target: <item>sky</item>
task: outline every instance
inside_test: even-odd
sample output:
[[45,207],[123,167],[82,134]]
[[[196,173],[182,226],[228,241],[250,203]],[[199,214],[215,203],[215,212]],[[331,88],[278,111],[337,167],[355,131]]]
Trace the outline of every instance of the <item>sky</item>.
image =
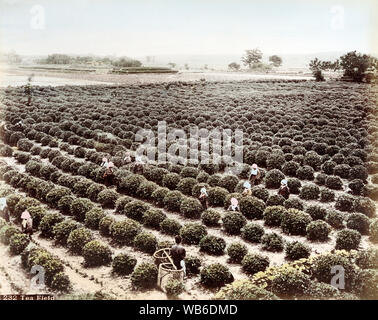
[[45,55],[53,53],[87,54],[127,56],[133,57],[138,56],[170,54],[241,54],[244,50],[258,47],[262,51],[280,54],[343,51],[355,50],[366,53],[378,52],[378,41],[374,39],[373,31],[377,31],[377,5],[375,0],[226,0],[54,0],[0,0],[0,52],[8,52],[12,50],[21,55]]

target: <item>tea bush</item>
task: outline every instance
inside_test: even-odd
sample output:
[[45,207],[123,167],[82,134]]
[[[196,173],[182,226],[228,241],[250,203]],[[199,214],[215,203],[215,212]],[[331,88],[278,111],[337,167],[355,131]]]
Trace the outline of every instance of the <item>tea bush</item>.
[[139,250],[146,253],[152,254],[156,251],[157,245],[157,241],[156,237],[152,234],[147,232],[140,232],[134,239],[134,246]]
[[188,223],[183,226],[180,230],[180,236],[181,236],[184,243],[191,244],[199,244],[200,240],[207,235],[207,231],[205,227],[202,225],[198,223]]
[[262,247],[265,250],[275,252],[279,252],[283,250],[284,248],[284,241],[282,237],[276,233],[272,232],[272,233],[265,233],[261,239]]
[[247,273],[252,275],[258,272],[260,272],[265,271],[268,266],[269,268],[269,262],[270,264],[269,258],[266,257],[259,254],[248,254],[246,255],[245,255],[242,261],[242,267],[243,271]]
[[112,264],[112,271],[117,274],[122,275],[128,275],[132,273],[137,263],[136,259],[126,254],[121,253],[114,257]]
[[95,267],[104,265],[108,265],[112,260],[112,254],[110,248],[104,244],[97,240],[94,240],[89,242],[83,247],[82,254],[84,258],[85,264],[85,266],[90,267]]
[[357,250],[360,244],[361,238],[361,234],[357,231],[355,230],[345,229],[343,230],[338,232],[336,238],[336,244],[335,249],[338,250],[353,250],[351,249]]
[[244,257],[248,252],[246,245],[240,242],[232,242],[227,248],[227,254],[229,255],[231,263],[232,262],[237,263],[241,263]]
[[308,258],[310,255],[311,251],[310,247],[301,242],[297,241],[295,241],[287,243],[285,250],[286,256],[287,259],[292,260],[296,260],[304,258]]
[[306,228],[307,238],[308,240],[319,241],[327,241],[328,239],[329,234],[331,230],[330,226],[325,222],[321,220],[316,220],[309,223]]
[[240,213],[236,212],[227,212],[222,219],[223,225],[224,230],[228,233],[231,234],[240,234],[241,230],[241,229],[247,222],[246,218]]
[[255,243],[259,243],[261,240],[261,239],[265,232],[263,227],[257,224],[253,223],[248,223],[248,224],[244,226],[241,230],[241,234],[243,238],[244,239],[251,242]]
[[200,241],[199,244],[201,251],[211,254],[216,255],[222,255],[224,252],[225,247],[226,249],[226,243],[224,239],[222,238],[210,235],[206,235],[208,236],[204,236]]
[[216,264],[212,264],[205,267],[201,270],[200,274],[201,280],[200,280],[203,285],[207,287],[212,287],[216,288],[224,286],[224,285],[232,282],[234,278],[233,277],[233,276],[227,267],[221,264],[217,263]]

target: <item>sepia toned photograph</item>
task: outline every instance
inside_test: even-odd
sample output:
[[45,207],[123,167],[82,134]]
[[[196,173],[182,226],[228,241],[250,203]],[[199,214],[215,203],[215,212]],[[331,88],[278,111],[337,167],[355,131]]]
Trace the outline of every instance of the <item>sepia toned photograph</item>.
[[0,300],[139,300],[136,312],[144,320],[148,316],[179,317],[185,315],[220,315],[237,316],[240,300],[365,300],[378,300],[378,2],[373,0],[67,0],[0,0]]

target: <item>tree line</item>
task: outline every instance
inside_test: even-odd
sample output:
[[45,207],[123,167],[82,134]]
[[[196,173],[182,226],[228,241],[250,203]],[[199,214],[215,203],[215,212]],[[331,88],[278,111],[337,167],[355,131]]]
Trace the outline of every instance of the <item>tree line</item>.
[[[262,62],[263,54],[260,49],[256,48],[255,49],[247,50],[245,51],[245,55],[241,57],[241,62],[251,70],[268,71],[272,69],[272,67],[278,67],[282,65],[282,58],[277,55],[273,55],[269,57],[270,64],[266,64]],[[233,62],[228,65],[229,70],[237,71],[240,70],[240,64],[236,63],[237,62]]]
[[73,56],[65,54],[49,54],[46,58],[38,59],[36,62],[39,64],[61,64],[65,65],[70,64],[96,64],[111,65],[115,67],[140,67],[143,65],[140,61],[127,57],[116,58],[108,57],[83,56]]
[[351,51],[342,56],[334,61],[322,61],[317,58],[310,61],[309,66],[317,82],[318,81],[325,81],[323,71],[334,71],[343,70],[343,78],[348,78],[355,82],[365,82],[369,83],[375,79],[377,75],[378,67],[378,59],[370,55],[358,53],[357,51]]

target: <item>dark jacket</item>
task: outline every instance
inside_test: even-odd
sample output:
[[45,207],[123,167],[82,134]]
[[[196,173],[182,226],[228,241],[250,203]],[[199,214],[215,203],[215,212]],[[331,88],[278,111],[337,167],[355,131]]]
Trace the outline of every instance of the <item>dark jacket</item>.
[[185,258],[186,254],[186,252],[183,246],[179,245],[175,244],[177,245],[173,245],[171,249],[171,253],[172,259],[174,263],[178,270],[180,270],[181,269],[180,262]]

